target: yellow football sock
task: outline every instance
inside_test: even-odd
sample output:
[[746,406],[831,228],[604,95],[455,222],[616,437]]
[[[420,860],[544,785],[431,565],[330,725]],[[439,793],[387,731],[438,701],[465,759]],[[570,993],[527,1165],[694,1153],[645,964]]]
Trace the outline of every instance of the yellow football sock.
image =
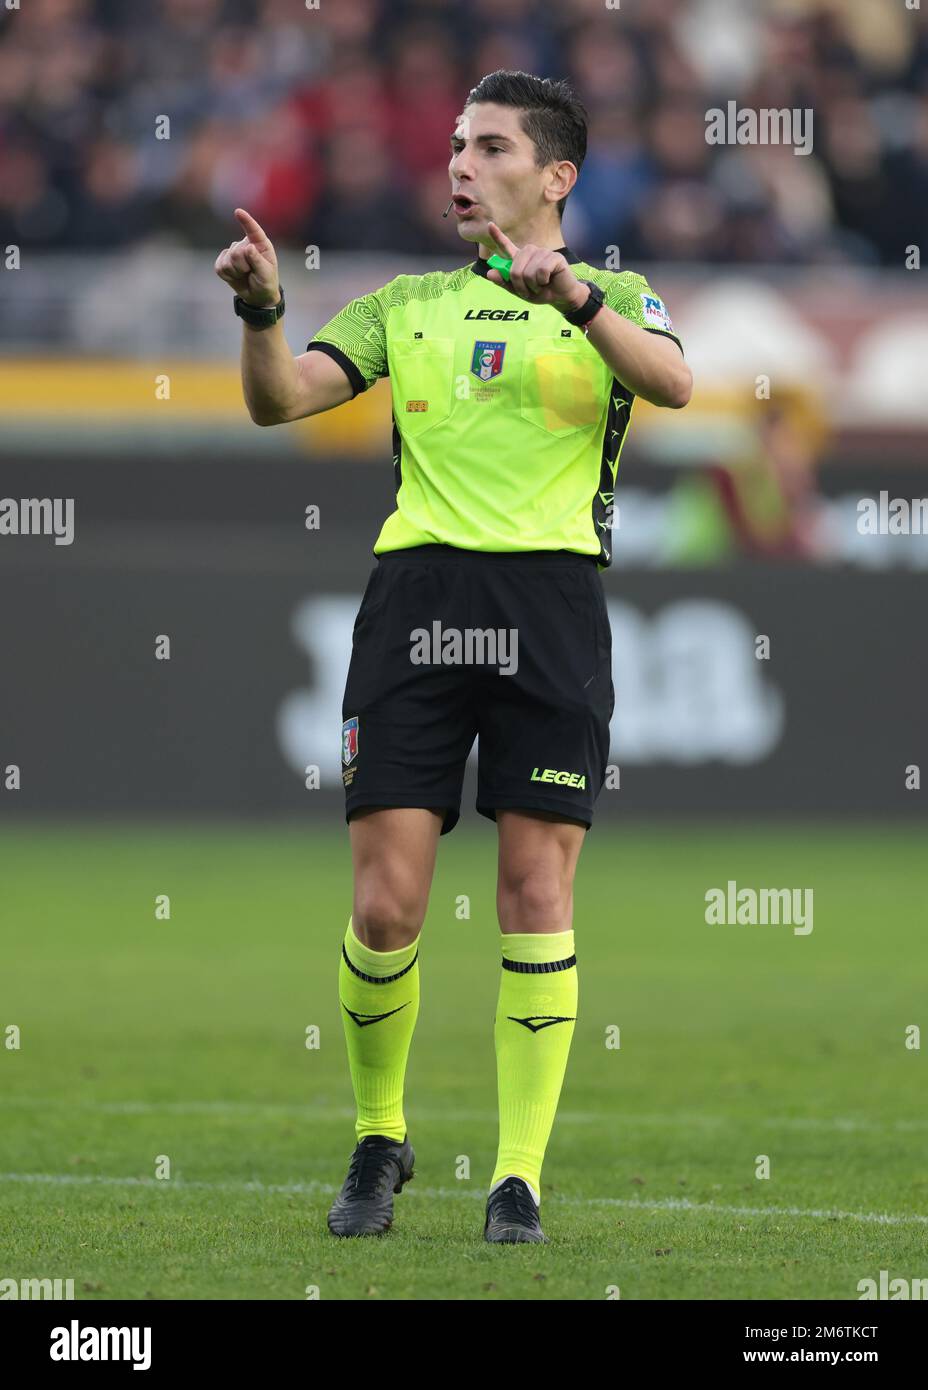
[[351,1076],[357,1107],[356,1135],[359,1141],[370,1134],[385,1135],[401,1142],[407,1133],[403,1112],[403,1087],[408,1054],[419,1008],[418,938],[407,946],[393,952],[376,952],[358,940],[350,918],[339,969],[339,991]]
[[510,1174],[525,1179],[540,1202],[542,1161],[555,1117],[577,1015],[578,985],[573,930],[558,933],[501,933],[503,964],[494,1033],[497,1059],[499,1110],[499,1149],[490,1189]]

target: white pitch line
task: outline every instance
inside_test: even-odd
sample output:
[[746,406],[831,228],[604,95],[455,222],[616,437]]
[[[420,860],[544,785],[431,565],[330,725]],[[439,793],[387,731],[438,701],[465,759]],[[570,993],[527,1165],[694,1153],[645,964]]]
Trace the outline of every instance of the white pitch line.
[[[545,1198],[550,1203],[574,1207],[602,1206],[627,1210],[698,1212],[750,1217],[769,1217],[773,1216],[852,1221],[884,1225],[928,1224],[928,1215],[909,1213],[902,1214],[846,1211],[839,1209],[809,1209],[777,1206],[761,1207],[733,1206],[712,1202],[698,1202],[685,1198],[665,1198],[649,1200],[606,1197],[578,1198],[554,1194]],[[220,1191],[279,1195],[331,1196],[341,1190],[334,1185],[317,1181],[283,1184],[265,1184],[258,1180],[224,1181],[219,1182],[170,1179],[162,1180],[125,1176],[24,1173],[0,1173],[0,1183],[46,1184],[56,1186],[96,1185],[143,1188],[151,1190],[187,1190]],[[418,1197],[461,1200],[486,1200],[483,1190],[434,1188],[408,1188],[407,1193]]]
[[[832,1132],[921,1132],[928,1128],[928,1120],[904,1120],[884,1121],[847,1117],[731,1117],[679,1112],[671,1108],[661,1113],[639,1113],[618,1109],[613,1112],[558,1111],[556,1123],[601,1125],[611,1120],[628,1125],[684,1126],[711,1128],[721,1127],[791,1129]],[[169,1114],[182,1115],[278,1115],[308,1120],[355,1120],[355,1108],[293,1103],[273,1103],[219,1100],[213,1101],[116,1101],[112,1102],[33,1097],[1,1097],[0,1108],[76,1108],[102,1114],[129,1115]],[[497,1111],[467,1110],[438,1110],[409,1103],[406,1108],[410,1118],[425,1123],[457,1122],[497,1124]]]

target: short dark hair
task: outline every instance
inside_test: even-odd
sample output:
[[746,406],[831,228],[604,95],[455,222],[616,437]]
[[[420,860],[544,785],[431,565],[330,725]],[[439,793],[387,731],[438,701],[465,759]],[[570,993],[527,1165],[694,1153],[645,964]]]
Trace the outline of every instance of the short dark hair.
[[[569,159],[580,172],[586,154],[588,117],[586,109],[567,80],[542,78],[520,71],[498,70],[483,77],[470,92],[465,104],[488,102],[516,108],[522,113],[520,121],[522,129],[534,143],[536,167],[541,168],[552,162]],[[557,203],[558,214],[562,216],[568,194]]]

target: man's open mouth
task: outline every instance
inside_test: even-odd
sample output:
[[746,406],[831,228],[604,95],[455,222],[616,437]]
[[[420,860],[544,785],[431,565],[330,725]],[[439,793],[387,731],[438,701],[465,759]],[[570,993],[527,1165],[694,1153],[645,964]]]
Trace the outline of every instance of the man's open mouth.
[[455,211],[461,213],[465,213],[471,211],[477,204],[473,198],[466,194],[455,194],[452,200]]

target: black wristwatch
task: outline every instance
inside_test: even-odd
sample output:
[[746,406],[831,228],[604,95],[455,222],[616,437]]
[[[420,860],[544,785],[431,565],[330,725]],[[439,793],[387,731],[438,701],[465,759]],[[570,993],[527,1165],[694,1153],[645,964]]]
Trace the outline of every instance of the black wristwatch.
[[588,298],[582,306],[574,311],[564,314],[565,320],[572,325],[587,330],[587,326],[602,306],[604,302],[604,292],[594,282],[587,280],[580,281],[589,287],[590,293]]
[[283,289],[279,286],[280,299],[276,305],[260,307],[250,305],[240,296],[235,296],[233,305],[235,314],[251,327],[261,329],[273,326],[283,316],[285,308]]

